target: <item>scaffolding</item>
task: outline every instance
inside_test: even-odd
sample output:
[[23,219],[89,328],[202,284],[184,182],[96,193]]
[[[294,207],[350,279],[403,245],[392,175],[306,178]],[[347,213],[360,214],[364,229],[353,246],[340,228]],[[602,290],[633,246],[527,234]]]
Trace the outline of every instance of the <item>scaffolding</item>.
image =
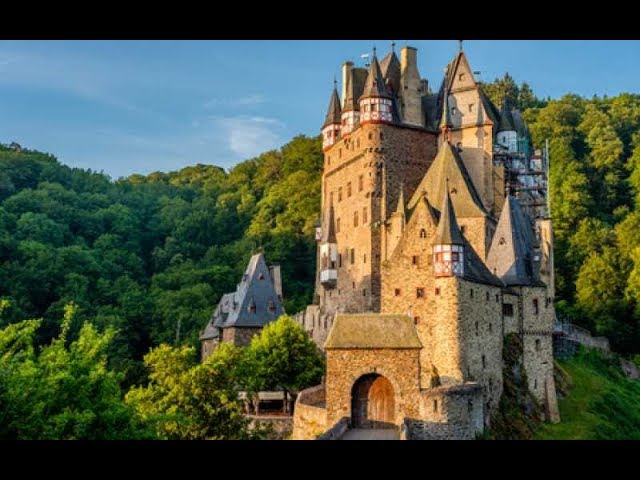
[[548,141],[543,150],[536,150],[529,155],[528,150],[513,152],[500,145],[494,149],[493,162],[495,166],[502,166],[504,170],[504,192],[516,197],[524,211],[529,215],[532,220],[549,218],[548,172],[549,164]]

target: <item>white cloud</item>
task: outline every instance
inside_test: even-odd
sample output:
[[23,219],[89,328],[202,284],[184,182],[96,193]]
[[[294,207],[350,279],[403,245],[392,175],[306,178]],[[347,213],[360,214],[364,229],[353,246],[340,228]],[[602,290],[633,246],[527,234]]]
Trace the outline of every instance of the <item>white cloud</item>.
[[211,108],[221,106],[237,107],[248,106],[256,105],[261,104],[266,102],[266,98],[261,94],[252,94],[243,97],[237,98],[214,98],[204,103],[203,106],[205,108]]
[[277,130],[281,130],[284,126],[281,122],[273,118],[237,116],[238,117],[213,117],[216,123],[222,127],[225,132],[229,147],[232,152],[245,158],[252,157],[264,152],[278,147],[283,142]]

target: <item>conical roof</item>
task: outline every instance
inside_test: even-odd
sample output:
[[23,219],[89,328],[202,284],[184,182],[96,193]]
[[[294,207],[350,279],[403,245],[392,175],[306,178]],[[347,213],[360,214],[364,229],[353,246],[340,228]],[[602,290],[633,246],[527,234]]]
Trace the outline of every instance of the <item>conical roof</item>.
[[497,132],[510,131],[517,131],[513,117],[511,111],[511,109],[508,98],[505,98],[503,102],[502,109],[500,115],[500,121],[498,127]]
[[433,243],[435,245],[464,245],[464,240],[462,236],[458,225],[448,189],[447,189],[443,201],[443,205],[441,211],[440,218]]
[[376,55],[374,54],[368,73],[361,98],[375,97],[392,98],[386,87]]
[[340,101],[335,83],[334,84],[334,88],[331,97],[327,113],[325,122],[322,128],[324,128],[329,125],[336,124],[341,124],[341,112]]

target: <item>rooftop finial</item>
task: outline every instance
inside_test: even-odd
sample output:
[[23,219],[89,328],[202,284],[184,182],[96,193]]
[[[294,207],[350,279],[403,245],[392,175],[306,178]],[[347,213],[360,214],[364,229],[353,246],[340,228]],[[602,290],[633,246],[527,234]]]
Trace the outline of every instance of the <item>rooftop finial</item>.
[[376,47],[374,44],[373,49],[373,55],[375,58],[376,54]]
[[395,50],[395,41],[392,40],[391,43],[391,48],[392,54]]
[[463,40],[458,40],[459,47],[459,51],[462,52],[463,50]]
[[337,80],[335,74],[334,76],[333,82],[334,84],[334,88],[338,89],[337,88]]

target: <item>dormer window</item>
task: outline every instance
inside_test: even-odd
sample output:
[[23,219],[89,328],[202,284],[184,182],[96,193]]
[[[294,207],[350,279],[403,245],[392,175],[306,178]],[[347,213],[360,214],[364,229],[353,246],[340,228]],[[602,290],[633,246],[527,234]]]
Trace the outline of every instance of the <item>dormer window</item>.
[[248,308],[249,313],[253,313],[255,314],[257,309],[255,304],[250,304]]
[[425,238],[427,237],[426,232],[426,230],[425,229],[421,229],[420,232],[420,238]]
[[268,306],[268,310],[273,313],[277,310],[276,309],[275,305],[273,301],[269,301]]
[[499,240],[498,245],[505,245],[506,243],[506,241],[504,237],[501,237]]
[[260,280],[264,280],[264,274],[262,273],[260,273],[258,279]]
[[458,76],[459,81],[463,81],[465,79],[465,75],[464,73],[460,73]]

